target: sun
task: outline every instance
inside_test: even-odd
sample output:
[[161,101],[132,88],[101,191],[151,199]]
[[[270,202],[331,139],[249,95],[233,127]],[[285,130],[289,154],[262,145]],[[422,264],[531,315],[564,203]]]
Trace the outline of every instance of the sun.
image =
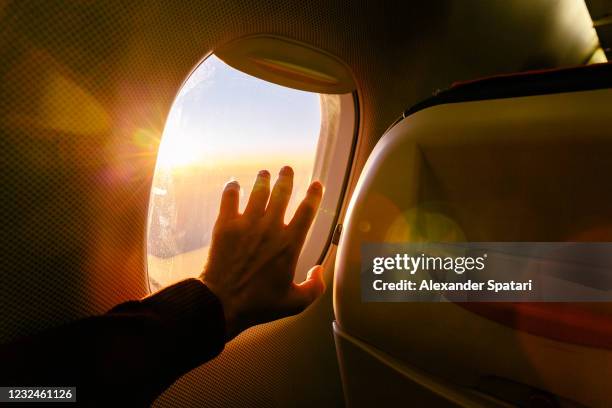
[[160,168],[168,169],[173,168],[183,167],[201,164],[206,161],[205,148],[203,138],[197,138],[185,133],[174,132],[165,132],[161,142],[158,155],[157,164]]

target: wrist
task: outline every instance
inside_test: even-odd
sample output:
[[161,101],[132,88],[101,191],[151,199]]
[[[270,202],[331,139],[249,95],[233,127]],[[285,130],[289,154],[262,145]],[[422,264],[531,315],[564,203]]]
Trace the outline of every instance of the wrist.
[[229,341],[235,337],[240,333],[237,314],[234,309],[233,304],[229,296],[224,296],[223,292],[213,284],[209,282],[203,277],[199,278],[206,286],[217,298],[222,306],[225,325],[225,336],[226,342]]

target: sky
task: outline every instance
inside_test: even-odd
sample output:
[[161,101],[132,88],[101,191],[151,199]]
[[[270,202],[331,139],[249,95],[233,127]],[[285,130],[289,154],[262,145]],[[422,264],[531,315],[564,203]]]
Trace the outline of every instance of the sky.
[[319,95],[281,86],[250,76],[230,67],[213,55],[199,65],[187,80],[177,96],[169,115],[161,142],[158,165],[163,166],[191,165],[195,164],[212,165],[235,160],[245,161],[256,160],[262,156],[274,157],[312,155],[316,147],[321,119]]

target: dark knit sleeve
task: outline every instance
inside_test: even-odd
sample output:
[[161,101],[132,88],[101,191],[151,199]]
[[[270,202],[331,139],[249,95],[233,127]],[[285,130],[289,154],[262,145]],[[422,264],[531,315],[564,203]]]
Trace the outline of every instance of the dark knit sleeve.
[[0,386],[77,386],[77,401],[89,406],[147,406],[180,376],[221,353],[225,343],[225,325],[222,306],[219,300],[200,280],[190,279],[178,283],[139,301],[130,301],[117,306],[104,315],[86,318],[17,342],[0,346]]

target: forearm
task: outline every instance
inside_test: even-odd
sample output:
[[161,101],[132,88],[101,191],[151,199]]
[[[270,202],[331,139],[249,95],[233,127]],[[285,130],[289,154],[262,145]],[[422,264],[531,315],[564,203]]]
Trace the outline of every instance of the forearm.
[[141,406],[148,405],[171,384],[182,375],[219,354],[225,344],[225,333],[223,309],[219,301],[201,281],[193,279],[181,282],[143,300],[127,302],[116,307],[104,315],[84,319],[19,342],[0,347],[0,384],[4,386],[44,386],[57,385],[77,387],[77,400],[84,402],[95,401],[100,405],[113,402]]

